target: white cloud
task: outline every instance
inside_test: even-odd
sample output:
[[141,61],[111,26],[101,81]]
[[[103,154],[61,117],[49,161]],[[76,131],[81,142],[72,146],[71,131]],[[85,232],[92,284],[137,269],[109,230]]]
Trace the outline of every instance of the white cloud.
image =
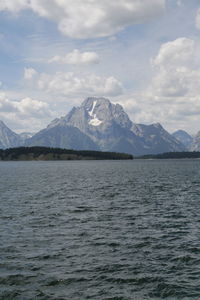
[[117,98],[130,115],[132,120],[137,123],[144,123],[148,124],[156,122],[160,122],[170,131],[174,131],[181,128],[187,130],[191,133],[196,133],[199,129],[200,107],[200,42],[186,38],[180,38],[173,41],[163,44],[160,48],[155,58],[151,60],[153,71],[152,79],[147,89],[142,92],[137,94],[127,95]]
[[35,132],[46,126],[54,117],[54,113],[52,108],[50,108],[49,104],[43,101],[36,100],[29,97],[23,98],[17,101],[7,95],[8,94],[0,91],[0,120],[2,120],[11,128],[15,131],[21,132],[26,131]]
[[200,7],[197,12],[196,19],[196,25],[197,29],[200,29]]
[[16,107],[15,107],[14,103],[13,103],[9,100],[4,92],[0,92],[0,112],[3,113],[7,113],[11,112],[16,111]]
[[15,105],[17,109],[20,114],[21,115],[27,118],[30,117],[39,118],[49,116],[51,115],[50,109],[48,104],[44,102],[32,99],[28,97],[27,97],[18,102],[15,103]]
[[[79,96],[83,97],[96,95],[97,96],[116,96],[122,94],[123,90],[122,83],[115,78],[111,76],[112,77],[101,77],[93,74],[89,74],[78,76],[72,72],[56,72],[55,74],[39,73],[32,81],[34,87],[51,95],[70,97],[74,97]],[[31,77],[29,81],[31,83]]]
[[99,63],[99,59],[100,61],[98,54],[94,52],[81,52],[77,49],[74,49],[73,51],[69,53],[64,56],[59,56],[57,55],[53,57],[53,58],[48,61],[51,63],[59,63],[63,64],[80,65],[95,64]]
[[18,12],[23,9],[29,8],[29,1],[27,0],[1,0],[0,3],[0,10],[6,10],[14,12]]
[[173,97],[190,96],[188,95],[194,96],[200,92],[200,58],[199,49],[200,45],[192,39],[184,38],[179,38],[175,40],[164,44],[163,44],[160,49],[158,54],[152,62],[154,68],[155,74],[152,81],[151,86],[152,94],[157,96],[164,97]]
[[29,8],[41,16],[57,22],[59,30],[65,35],[74,38],[92,38],[110,36],[122,30],[126,27],[135,24],[146,22],[156,17],[164,12],[165,8],[165,0],[106,0],[83,0],[50,0],[2,0],[0,3],[0,10],[8,10],[14,12]]
[[2,92],[0,94],[0,116],[7,114],[14,114],[20,118],[37,118],[46,117],[51,115],[51,112],[49,106],[46,102],[44,102],[37,100],[32,99],[28,97],[22,99],[18,101],[10,99],[7,97],[6,93]]
[[187,61],[192,59],[192,55],[194,52],[194,40],[189,39],[184,37],[177,39],[173,41],[168,42],[161,45],[159,52],[155,59],[153,61],[154,65],[162,67],[164,64],[164,67],[168,66],[171,64],[176,64],[176,65],[184,63]]
[[138,94],[125,95],[116,99],[115,102],[120,103],[128,114],[133,122],[137,123],[146,124],[150,124],[160,122],[170,133],[178,129],[183,129],[191,133],[196,133],[199,129],[200,107],[200,96],[190,97],[180,97],[173,100],[166,97],[161,98],[150,95],[146,92]]
[[25,68],[24,71],[24,79],[29,80],[33,78],[37,73],[37,71],[35,69],[31,68]]

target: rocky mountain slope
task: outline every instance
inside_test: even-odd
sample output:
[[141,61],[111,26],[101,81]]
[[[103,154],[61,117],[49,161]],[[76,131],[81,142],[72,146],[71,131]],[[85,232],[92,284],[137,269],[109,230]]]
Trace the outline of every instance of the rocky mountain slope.
[[190,148],[191,151],[200,151],[200,130],[194,138]]
[[154,154],[168,152],[177,152],[186,150],[185,146],[179,141],[165,130],[159,123],[154,123],[156,124],[147,125],[137,124],[133,124],[132,129],[133,132],[142,139],[143,143],[143,153],[141,154],[147,154],[149,153]]
[[189,150],[190,149],[193,142],[193,137],[189,135],[186,131],[182,130],[177,130],[179,131],[175,131],[172,135],[174,137],[183,144],[186,148],[187,149]]
[[65,125],[57,125],[53,127],[49,127],[43,130],[42,130],[36,134],[31,138],[26,140],[25,145],[26,146],[37,146],[54,147],[70,149],[79,150],[85,150],[83,149],[92,150],[100,150],[96,144],[89,137],[83,133],[77,128],[71,126]]
[[4,123],[5,122],[0,121],[0,149],[4,149],[14,147],[20,146],[21,144],[21,139],[19,135],[15,133],[7,127]]
[[141,150],[142,146],[140,139],[131,131],[132,123],[127,115],[119,104],[113,105],[108,99],[100,98],[89,98],[84,101],[80,107],[74,108],[63,118],[54,120],[48,127],[49,128],[56,126],[64,126],[68,125],[79,129],[83,133],[92,139],[95,144],[103,151],[110,151],[125,152],[139,154]]

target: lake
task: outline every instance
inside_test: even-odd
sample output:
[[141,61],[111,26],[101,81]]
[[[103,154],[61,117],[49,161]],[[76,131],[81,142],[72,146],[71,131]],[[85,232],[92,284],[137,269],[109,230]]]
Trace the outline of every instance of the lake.
[[37,162],[0,162],[0,299],[11,300],[15,299],[24,300],[34,299],[43,300],[83,300],[87,299],[98,300],[120,300],[179,299],[183,300],[200,299],[200,160],[144,160],[122,161],[69,161]]

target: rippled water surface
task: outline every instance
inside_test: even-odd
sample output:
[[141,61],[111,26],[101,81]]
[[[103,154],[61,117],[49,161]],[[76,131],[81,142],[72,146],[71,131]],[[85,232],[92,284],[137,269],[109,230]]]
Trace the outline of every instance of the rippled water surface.
[[130,161],[14,162],[0,162],[0,299],[10,300],[17,299],[22,300],[37,299],[60,300],[64,299],[81,300],[89,299],[96,300],[108,300],[185,299],[200,299],[200,160],[138,160]]

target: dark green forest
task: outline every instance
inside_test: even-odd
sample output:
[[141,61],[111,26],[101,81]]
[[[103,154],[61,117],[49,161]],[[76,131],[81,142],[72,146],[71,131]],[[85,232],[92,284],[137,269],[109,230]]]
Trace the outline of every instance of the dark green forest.
[[178,159],[195,158],[200,158],[200,152],[169,152],[160,154],[152,155],[146,155],[138,157],[140,159]]
[[78,150],[64,149],[58,148],[40,147],[37,146],[33,147],[22,147],[5,149],[5,150],[0,149],[0,160],[6,161],[11,160],[95,160],[112,160],[129,159],[133,159],[133,155],[123,153],[107,152],[96,151]]

